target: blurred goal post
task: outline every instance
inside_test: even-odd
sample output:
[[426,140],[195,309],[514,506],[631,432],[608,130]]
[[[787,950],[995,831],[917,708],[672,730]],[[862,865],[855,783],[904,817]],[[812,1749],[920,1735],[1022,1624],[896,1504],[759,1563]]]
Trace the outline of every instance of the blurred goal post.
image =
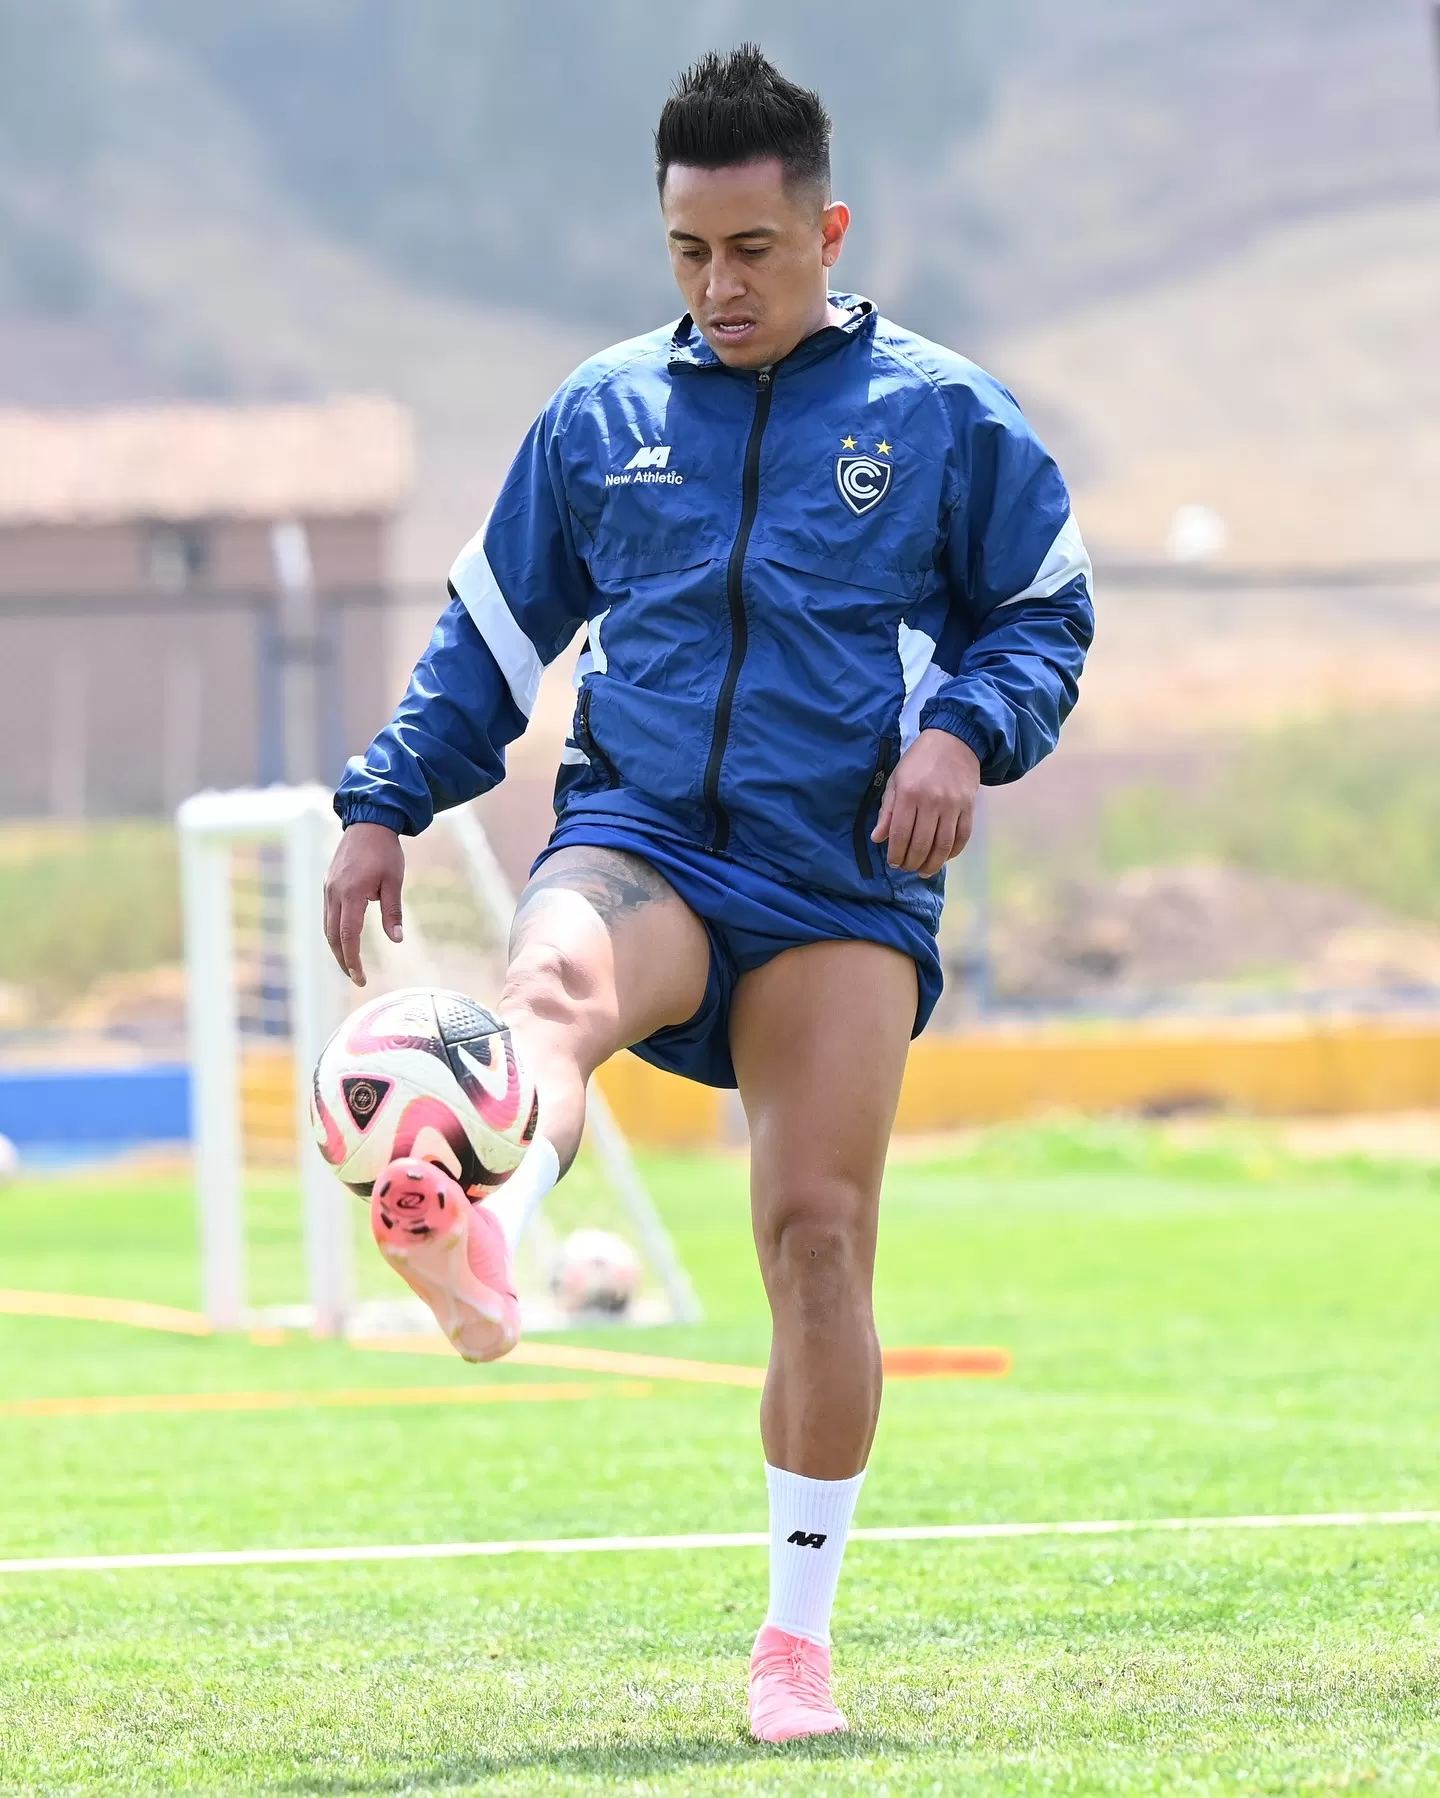
[[[178,807],[192,1074],[192,1114],[204,1309],[217,1329],[236,1330],[267,1322],[304,1323],[318,1334],[339,1334],[365,1325],[365,1312],[393,1313],[394,1305],[358,1305],[352,1247],[356,1203],[320,1157],[309,1121],[309,1076],[329,1035],[358,998],[333,962],[321,930],[323,880],[340,831],[328,789],[310,785],[200,793]],[[248,1305],[246,1202],[246,1124],[254,1126],[255,1084],[249,1069],[267,1042],[271,1111],[282,1088],[281,1117],[269,1119],[277,1158],[297,1170],[303,1223],[305,1304],[259,1314]],[[632,1321],[697,1321],[701,1313],[694,1289],[634,1163],[625,1136],[597,1083],[591,1081],[586,1139],[657,1287],[655,1302],[635,1306]],[[426,934],[424,873],[413,858],[407,871],[405,951],[393,949],[378,930],[368,935],[364,955],[379,992],[392,985],[483,985],[474,965],[445,958],[443,937]],[[504,954],[515,899],[479,821],[467,807],[440,814],[427,838],[447,838],[472,907],[458,928],[482,926]],[[521,1284],[522,1311],[530,1328],[562,1328],[568,1320]]]
[[318,1154],[308,1116],[308,1076],[344,1007],[321,928],[320,901],[324,877],[339,831],[329,792],[317,785],[197,793],[178,808],[192,1082],[192,1128],[201,1243],[203,1307],[217,1329],[238,1330],[248,1322],[243,1181],[241,1038],[236,960],[234,853],[240,847],[278,850],[283,890],[284,989],[292,1067],[293,1119],[302,1209],[308,1300],[317,1334],[342,1332],[354,1302],[347,1194]]

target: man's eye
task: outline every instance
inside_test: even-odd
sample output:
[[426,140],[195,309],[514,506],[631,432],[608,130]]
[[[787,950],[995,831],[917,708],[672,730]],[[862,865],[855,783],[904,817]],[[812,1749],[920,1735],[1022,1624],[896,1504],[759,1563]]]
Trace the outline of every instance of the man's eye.
[[743,248],[741,253],[749,259],[756,259],[762,257],[768,253],[770,246],[764,245],[760,246]]
[[706,251],[695,249],[686,249],[681,252],[683,260],[694,263],[704,260],[706,256]]

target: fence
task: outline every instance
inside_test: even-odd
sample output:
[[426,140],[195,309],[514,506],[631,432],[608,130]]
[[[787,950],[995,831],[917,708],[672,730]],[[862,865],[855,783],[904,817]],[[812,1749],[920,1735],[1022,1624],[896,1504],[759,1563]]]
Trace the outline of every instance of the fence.
[[201,788],[264,785],[283,778],[285,673],[298,654],[314,664],[316,761],[324,779],[337,779],[347,756],[362,748],[387,716],[394,697],[393,623],[408,597],[400,589],[368,584],[317,592],[314,638],[306,644],[287,636],[282,621],[282,596],[273,590],[199,590],[0,596],[0,705],[6,718],[6,755],[0,763],[0,817],[169,816],[184,796]]

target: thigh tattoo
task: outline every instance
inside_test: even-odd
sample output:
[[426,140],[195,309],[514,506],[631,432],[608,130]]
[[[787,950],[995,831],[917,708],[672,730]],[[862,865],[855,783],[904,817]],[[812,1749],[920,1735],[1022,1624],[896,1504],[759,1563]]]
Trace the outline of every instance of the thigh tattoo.
[[596,847],[585,850],[585,859],[547,864],[529,883],[519,901],[509,937],[512,955],[528,924],[551,893],[574,892],[589,904],[610,932],[624,918],[653,903],[674,897],[674,890],[647,860],[629,853]]

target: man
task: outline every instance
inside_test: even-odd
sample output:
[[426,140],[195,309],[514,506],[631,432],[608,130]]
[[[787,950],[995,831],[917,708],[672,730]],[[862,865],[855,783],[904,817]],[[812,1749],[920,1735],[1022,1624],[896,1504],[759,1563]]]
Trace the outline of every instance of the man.
[[390,725],[347,771],[336,800],[346,830],[326,887],[326,933],[341,964],[360,985],[359,931],[369,900],[399,937],[403,836],[502,779],[504,746],[523,732],[542,669],[584,628],[574,723],[556,783],[556,829],[518,906],[500,1007],[538,1080],[542,1131],[510,1186],[473,1210],[442,1170],[396,1162],[388,1191],[438,1226],[426,1249],[405,1253],[376,1203],[376,1239],[473,1360],[503,1355],[519,1333],[509,1255],[532,1208],[577,1154],[590,1072],[624,1046],[681,1075],[740,1090],[752,1136],[753,1229],[774,1326],[761,1418],[772,1528],[770,1609],[751,1658],[750,1717],[755,1736],[773,1742],[847,1727],[830,1696],[829,1621],[845,1543],[877,1419],[882,1370],[870,1303],[880,1180],[910,1038],[928,1019],[942,984],[935,938],[946,862],[966,846],[978,785],[1017,779],[1055,746],[1091,636],[1090,569],[1061,478],[1006,391],[971,363],[882,319],[867,301],[828,293],[850,214],[830,193],[828,115],[749,45],[703,59],[679,79],[655,135],[662,218],[685,317],[587,361],[562,387],[529,432],[487,523],[454,565],[450,603]]

